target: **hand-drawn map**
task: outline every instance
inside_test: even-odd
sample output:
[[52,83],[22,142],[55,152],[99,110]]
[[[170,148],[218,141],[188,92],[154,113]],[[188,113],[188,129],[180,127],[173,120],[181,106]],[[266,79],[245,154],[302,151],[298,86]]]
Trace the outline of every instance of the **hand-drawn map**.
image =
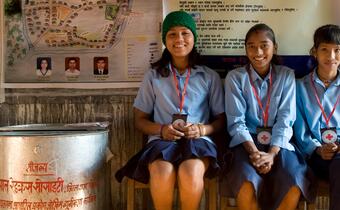
[[[28,0],[16,1],[6,0],[5,6],[10,3],[17,2],[17,11],[5,11],[5,36],[6,40],[5,71],[5,83],[66,82],[118,82],[141,81],[145,71],[149,69],[150,63],[156,61],[161,53],[160,27],[162,19],[162,2],[151,0]],[[104,67],[106,74],[102,75],[95,74],[98,60],[105,61]],[[68,73],[73,67],[77,73]]]

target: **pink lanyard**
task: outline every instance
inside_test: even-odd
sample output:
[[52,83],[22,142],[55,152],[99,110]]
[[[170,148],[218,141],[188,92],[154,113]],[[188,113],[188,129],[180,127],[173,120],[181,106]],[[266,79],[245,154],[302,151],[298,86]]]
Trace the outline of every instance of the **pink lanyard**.
[[336,102],[334,105],[334,106],[329,116],[327,118],[327,116],[322,105],[318,96],[317,93],[316,87],[313,79],[314,73],[315,72],[312,72],[311,77],[310,76],[312,86],[314,91],[314,94],[320,109],[324,118],[326,122],[327,127],[329,128],[329,122],[331,118],[335,111],[337,105],[339,101],[340,95],[338,95]]
[[188,68],[188,72],[186,78],[183,90],[181,94],[180,94],[178,81],[176,76],[176,72],[175,72],[173,67],[171,64],[171,69],[173,73],[174,83],[175,81],[176,92],[177,94],[180,99],[180,104],[179,109],[180,107],[180,113],[182,113],[182,108],[183,110],[184,103],[186,92],[186,91],[188,84],[190,76],[191,70],[191,68]]
[[274,70],[271,71],[269,79],[269,86],[267,94],[267,100],[265,110],[263,107],[262,103],[258,94],[253,83],[251,76],[250,68],[248,64],[247,69],[247,70],[249,77],[249,78],[252,88],[254,94],[256,98],[260,108],[262,112],[263,121],[264,123],[264,127],[267,127],[268,120],[269,114],[270,100],[271,96],[272,82],[272,71]]

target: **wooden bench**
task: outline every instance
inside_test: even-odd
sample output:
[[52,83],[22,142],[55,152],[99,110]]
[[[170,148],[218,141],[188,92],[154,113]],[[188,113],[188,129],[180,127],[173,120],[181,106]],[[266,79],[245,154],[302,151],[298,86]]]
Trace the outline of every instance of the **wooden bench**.
[[[220,209],[223,210],[235,210],[239,209],[237,207],[235,198],[222,196],[221,195],[220,202],[221,200],[220,205],[221,206]],[[316,210],[314,209],[309,209],[309,205],[306,201],[302,200],[301,200],[298,205],[297,210],[306,210],[307,207],[307,210]]]
[[319,180],[318,182],[317,193],[317,197],[315,202],[313,203],[308,203],[307,206],[307,210],[327,209],[329,209],[329,184],[328,182],[323,180]]

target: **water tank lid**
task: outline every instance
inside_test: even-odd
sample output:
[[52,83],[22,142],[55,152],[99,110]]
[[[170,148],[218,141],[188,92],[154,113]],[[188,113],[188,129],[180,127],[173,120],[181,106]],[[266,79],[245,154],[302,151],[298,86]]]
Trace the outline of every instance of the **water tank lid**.
[[18,125],[12,126],[0,127],[0,132],[10,132],[14,131],[18,132],[23,131],[27,132],[28,131],[95,131],[108,130],[109,124],[111,123],[107,122],[91,122],[89,123],[83,123],[63,124],[34,124]]

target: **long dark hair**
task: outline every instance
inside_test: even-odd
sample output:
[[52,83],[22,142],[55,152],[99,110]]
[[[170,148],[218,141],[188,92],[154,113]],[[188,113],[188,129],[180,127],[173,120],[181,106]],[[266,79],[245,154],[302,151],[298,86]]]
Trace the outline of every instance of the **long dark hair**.
[[329,25],[324,25],[320,27],[314,32],[314,36],[313,38],[314,42],[313,46],[310,50],[310,54],[313,55],[313,51],[317,49],[321,43],[333,44],[340,45],[340,26],[331,24],[327,24]]
[[[275,37],[274,31],[267,25],[263,23],[259,23],[261,24],[257,24],[251,27],[248,31],[245,38],[245,47],[251,35],[255,33],[261,32],[265,32],[268,39],[269,39],[273,42],[274,46],[277,46],[277,43]],[[272,64],[276,64],[277,65],[282,63],[280,58],[277,54],[273,54],[273,56],[271,62]]]
[[[170,53],[167,48],[165,48],[160,59],[157,61],[151,64],[151,67],[157,71],[162,77],[167,77],[170,75],[170,71],[167,66],[172,59],[172,57]],[[189,59],[188,67],[192,68],[193,69],[196,67],[194,66],[201,64],[200,55],[195,46],[194,46],[192,50],[189,54]]]
[[321,43],[334,44],[339,45],[340,43],[340,28],[338,25],[328,24],[326,25],[320,26],[320,27],[316,29],[313,36],[313,40],[314,42],[312,47],[310,50],[311,60],[310,71],[311,71],[318,66],[318,62],[315,56],[314,57],[314,53],[317,49]]
[[41,69],[39,70],[43,69],[41,67],[42,62],[45,60],[47,62],[47,66],[46,68],[47,70],[51,70],[51,58],[49,57],[39,57],[37,61],[37,69]]

